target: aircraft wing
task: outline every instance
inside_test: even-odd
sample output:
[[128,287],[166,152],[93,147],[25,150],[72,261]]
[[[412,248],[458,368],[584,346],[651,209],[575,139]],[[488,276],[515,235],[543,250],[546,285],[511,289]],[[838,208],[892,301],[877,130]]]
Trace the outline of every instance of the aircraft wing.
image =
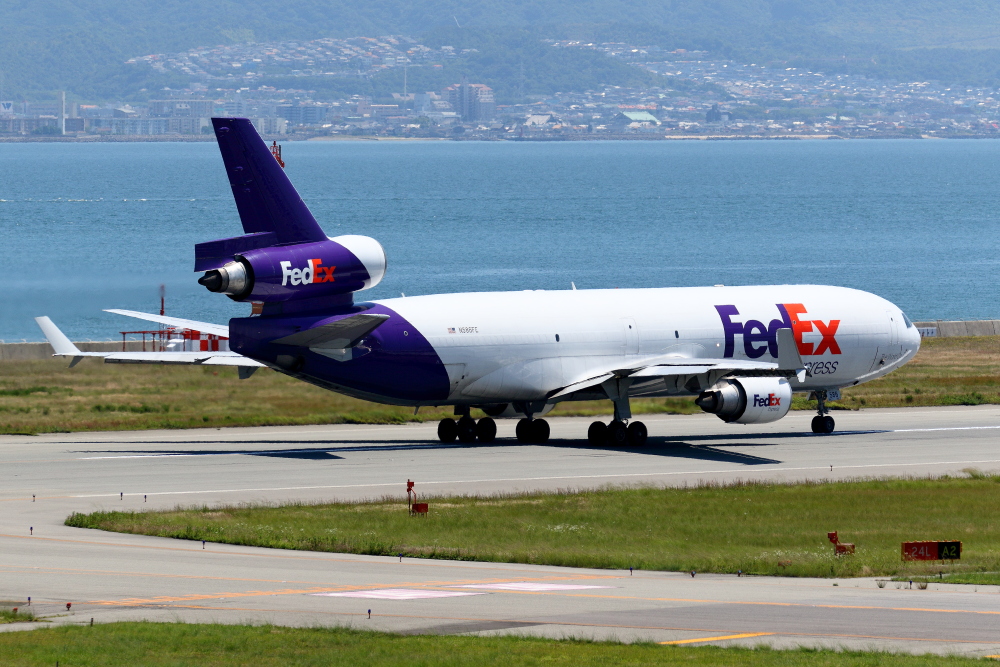
[[688,358],[678,357],[646,359],[640,367],[615,369],[563,387],[551,394],[549,398],[557,398],[579,391],[596,387],[612,378],[646,378],[685,375],[696,375],[712,371],[756,377],[797,377],[800,382],[805,379],[806,369],[801,359],[791,329],[784,328],[777,331],[777,339],[779,355],[777,362],[766,362],[728,358]]
[[228,325],[222,325],[152,314],[143,313],[135,311],[116,309],[106,309],[105,312],[117,314],[145,320],[173,327],[187,329],[229,338],[229,330]]
[[[160,352],[83,352],[47,317],[37,317],[36,321],[54,350],[54,356],[72,356],[70,367],[74,366],[85,357],[102,357],[106,363],[192,364],[197,365],[218,365],[239,367],[241,379],[249,376],[256,368],[264,367],[264,364],[231,351]],[[191,328],[186,325],[175,325]],[[187,320],[176,320],[183,322]]]
[[326,324],[289,335],[272,341],[274,343],[303,347],[307,347],[311,349],[343,349],[354,347],[362,339],[387,320],[390,315],[361,313]]

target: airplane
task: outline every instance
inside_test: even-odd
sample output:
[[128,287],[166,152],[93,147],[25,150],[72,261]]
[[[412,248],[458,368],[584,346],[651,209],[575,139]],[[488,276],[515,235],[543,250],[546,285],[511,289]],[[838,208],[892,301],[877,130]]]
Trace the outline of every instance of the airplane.
[[[913,358],[921,345],[918,331],[899,307],[871,293],[843,287],[811,285],[727,286],[676,288],[536,290],[442,294],[363,301],[354,296],[379,284],[386,272],[387,256],[376,239],[354,235],[327,237],[250,121],[242,118],[211,119],[245,234],[196,244],[194,270],[203,274],[197,281],[211,292],[251,305],[251,315],[230,319],[228,326],[123,310],[108,311],[229,338],[230,352],[80,352],[47,317],[36,318],[58,356],[74,357],[71,366],[86,356],[104,357],[106,363],[175,363],[237,366],[243,379],[262,366],[325,389],[379,403],[409,406],[453,406],[455,418],[443,418],[436,429],[441,442],[494,442],[497,418],[517,418],[516,439],[523,443],[546,443],[551,431],[543,416],[561,401],[611,400],[613,418],[589,425],[588,441],[596,446],[644,446],[649,432],[641,421],[631,419],[630,398],[694,395],[697,406],[731,424],[765,424],[787,415],[794,392],[808,392],[818,403],[811,431],[827,435],[836,429],[826,401],[838,399],[840,390],[887,375]],[[473,407],[488,415],[474,420]]]

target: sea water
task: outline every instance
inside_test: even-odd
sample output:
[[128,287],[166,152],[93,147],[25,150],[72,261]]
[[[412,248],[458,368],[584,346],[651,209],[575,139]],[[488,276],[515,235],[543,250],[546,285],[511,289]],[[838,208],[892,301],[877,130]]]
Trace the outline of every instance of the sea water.
[[[995,278],[1000,214],[1000,142],[984,140],[520,142],[382,141],[286,142],[283,153],[290,179],[329,236],[360,233],[380,240],[388,255],[388,271],[382,283],[358,299],[463,291],[590,288],[816,283],[848,286],[871,291],[899,304],[913,319],[1000,319]],[[47,314],[74,340],[115,338],[120,330],[147,327],[143,323],[100,311],[105,307],[157,311],[159,285],[165,285],[168,315],[221,323],[250,309],[204,289],[193,272],[193,244],[243,233],[215,143],[0,143],[0,340],[42,339],[32,317]]]

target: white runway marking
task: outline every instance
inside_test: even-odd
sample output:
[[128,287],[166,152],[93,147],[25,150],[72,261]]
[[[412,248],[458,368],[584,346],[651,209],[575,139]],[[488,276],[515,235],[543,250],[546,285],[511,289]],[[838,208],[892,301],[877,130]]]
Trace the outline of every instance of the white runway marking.
[[500,590],[534,592],[557,591],[592,589],[604,589],[615,588],[611,586],[587,585],[545,583],[531,582],[514,582],[510,583],[482,584],[476,584],[453,586],[457,588],[466,588]]
[[449,591],[402,589],[378,589],[374,590],[312,594],[318,596],[397,600],[407,600],[482,595],[488,593]]

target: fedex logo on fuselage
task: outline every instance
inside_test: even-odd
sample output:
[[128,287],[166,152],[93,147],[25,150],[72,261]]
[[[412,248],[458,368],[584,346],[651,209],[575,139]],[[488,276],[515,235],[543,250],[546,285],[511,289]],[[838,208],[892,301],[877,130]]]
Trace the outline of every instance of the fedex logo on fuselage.
[[[783,328],[791,328],[800,356],[821,355],[827,352],[833,355],[841,355],[841,350],[836,339],[836,334],[841,321],[837,320],[824,321],[809,319],[806,307],[802,304],[775,304],[782,319],[772,319],[766,327],[762,321],[750,319],[745,322],[734,321],[732,317],[741,315],[735,305],[715,305],[723,325],[725,338],[724,358],[734,357],[737,334],[741,336],[745,353],[748,358],[755,359],[769,352],[772,357],[778,358],[777,339],[777,330]],[[803,342],[803,333],[818,332],[822,337],[819,343]]]
[[781,398],[772,393],[765,396],[761,396],[756,393],[753,398],[753,407],[775,407],[780,406]]
[[334,278],[333,273],[337,266],[323,267],[321,259],[308,259],[306,267],[301,269],[292,267],[291,261],[281,261],[280,265],[282,269],[282,285],[284,286],[290,283],[292,286],[329,282],[334,282]]

